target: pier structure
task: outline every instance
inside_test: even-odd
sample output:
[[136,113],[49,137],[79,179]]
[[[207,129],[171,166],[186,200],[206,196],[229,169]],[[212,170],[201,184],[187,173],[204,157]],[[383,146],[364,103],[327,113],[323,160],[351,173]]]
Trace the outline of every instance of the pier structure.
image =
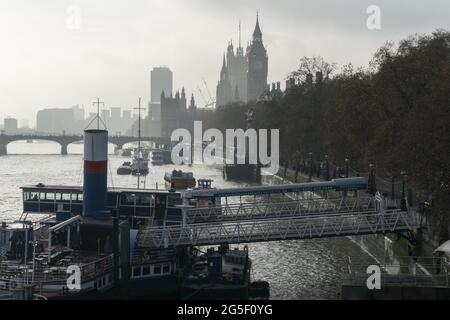
[[183,217],[178,225],[150,227],[142,229],[138,236],[138,245],[145,247],[164,247],[186,245],[215,245],[223,243],[235,244],[268,241],[291,240],[376,234],[398,233],[408,237],[418,226],[417,217],[400,207],[387,209],[383,198],[378,192],[374,195],[368,193],[367,178],[357,178],[335,179],[331,181],[269,186],[260,186],[226,189],[211,189],[189,190],[183,194],[183,198],[216,197],[223,201],[203,208],[183,206]]
[[[418,299],[423,300],[446,300],[450,299],[450,261],[448,257],[441,257],[437,256],[427,257],[422,257],[400,256],[398,257],[387,257],[375,263],[367,257],[348,257],[342,283],[341,298],[346,300],[365,299],[371,299],[414,300]],[[378,289],[374,290],[369,290],[367,286],[369,276],[367,269],[375,264],[379,269]]]

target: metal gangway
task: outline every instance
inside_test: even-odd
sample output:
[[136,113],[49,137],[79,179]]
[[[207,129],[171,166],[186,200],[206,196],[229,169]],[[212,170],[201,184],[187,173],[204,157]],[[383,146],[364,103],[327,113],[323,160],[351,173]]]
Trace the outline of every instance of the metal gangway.
[[349,213],[345,214],[330,214],[326,216],[291,217],[276,219],[258,219],[242,221],[233,221],[222,223],[211,223],[189,224],[180,226],[152,227],[142,230],[138,238],[138,245],[146,247],[162,247],[184,245],[200,246],[205,245],[217,245],[223,243],[245,243],[284,240],[295,240],[327,237],[393,233],[412,230],[415,226],[406,212],[394,210],[378,214]]
[[[143,247],[164,247],[184,245],[200,246],[227,243],[245,243],[286,240],[295,240],[330,237],[409,232],[418,226],[415,216],[396,208],[386,209],[380,194],[359,196],[359,192],[367,189],[367,181],[363,178],[349,178],[323,182],[268,186],[259,186],[238,188],[195,190],[188,191],[184,194],[183,223],[179,225],[151,227],[143,228],[138,234],[138,246]],[[188,199],[199,196],[234,197],[265,196],[265,200],[223,204],[202,208],[194,208],[187,205]],[[322,197],[315,194],[324,190],[331,193],[335,197]]]
[[186,216],[188,224],[196,223],[218,221],[233,221],[244,220],[305,217],[332,214],[347,214],[356,213],[365,214],[376,213],[376,203],[374,197],[350,198],[343,197],[339,198],[315,198],[304,197],[296,199],[290,200],[289,199],[270,201],[255,201],[226,204],[219,206],[187,209]]

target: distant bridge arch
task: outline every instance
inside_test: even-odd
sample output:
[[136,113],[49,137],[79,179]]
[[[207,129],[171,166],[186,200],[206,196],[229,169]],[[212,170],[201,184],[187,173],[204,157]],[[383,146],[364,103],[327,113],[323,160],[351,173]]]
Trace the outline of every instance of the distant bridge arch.
[[[138,141],[138,137],[130,136],[110,136],[109,138],[109,142],[117,146],[118,149],[122,149],[125,144],[133,143],[137,143]],[[170,139],[163,138],[157,137],[141,137],[141,142],[149,142],[153,143],[156,147],[165,146],[169,146],[170,144]]]
[[[47,135],[41,134],[9,135],[2,134],[0,137],[0,155],[7,155],[7,145],[12,142],[26,140],[37,140],[52,141],[57,143],[61,145],[61,155],[68,155],[67,148],[69,144],[83,140],[83,135],[53,135],[49,134]],[[109,136],[109,143],[114,144],[118,149],[122,149],[124,144],[138,141],[138,138],[133,136]],[[170,140],[165,138],[151,137],[142,137],[140,141],[144,141],[153,142],[157,146],[170,146]]]
[[39,140],[50,141],[58,143],[61,147],[61,155],[67,155],[67,146],[71,143],[82,140],[83,137],[79,135],[59,135],[61,136],[53,135],[34,135],[28,134],[30,135],[0,135],[0,155],[7,155],[7,145],[12,142],[26,140]]

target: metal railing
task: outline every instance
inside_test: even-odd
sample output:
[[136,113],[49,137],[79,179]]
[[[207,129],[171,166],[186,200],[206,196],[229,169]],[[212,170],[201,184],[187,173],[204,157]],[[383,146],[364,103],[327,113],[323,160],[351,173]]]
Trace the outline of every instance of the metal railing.
[[380,267],[381,275],[380,279],[382,286],[415,286],[438,287],[450,287],[450,262],[448,258],[428,257],[397,257],[375,262],[365,257],[349,257],[347,263],[346,273],[343,280],[344,285],[350,285],[365,286],[368,278],[367,268],[371,265],[376,265]]
[[304,239],[339,236],[390,233],[412,230],[416,225],[414,218],[399,210],[392,210],[381,213],[359,213],[331,214],[324,216],[313,216],[267,219],[255,219],[248,221],[237,221],[218,223],[188,224],[184,226],[156,227],[144,228],[138,235],[138,246],[143,247],[162,247],[182,245],[215,245],[223,243],[247,243],[265,241]]
[[248,219],[276,218],[306,216],[326,214],[336,214],[353,213],[358,212],[362,214],[376,213],[375,205],[375,201],[373,197],[356,198],[343,197],[330,199],[322,198],[313,198],[285,201],[255,202],[251,202],[232,204],[224,204],[220,206],[188,209],[187,214],[187,223],[194,223],[212,221],[232,221]]
[[[0,266],[0,290],[10,290],[21,286],[24,284],[29,284],[42,286],[48,283],[55,285],[65,285],[69,275],[67,272],[67,267],[42,267],[36,266],[34,270],[30,266],[2,263]],[[69,265],[75,265],[80,267],[81,279],[83,281],[89,280],[99,274],[112,270],[113,266],[113,256],[112,254],[89,263],[78,262],[74,261]]]

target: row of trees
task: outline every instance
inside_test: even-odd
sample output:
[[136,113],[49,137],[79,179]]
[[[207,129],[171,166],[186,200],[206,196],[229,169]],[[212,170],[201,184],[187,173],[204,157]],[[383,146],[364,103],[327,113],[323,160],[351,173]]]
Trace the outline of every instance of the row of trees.
[[[387,43],[378,50],[367,68],[355,68],[350,63],[337,72],[335,64],[326,62],[320,57],[302,58],[299,69],[291,73],[287,78],[295,78],[297,85],[287,90],[281,98],[264,100],[243,105],[234,104],[215,111],[207,121],[207,126],[218,128],[245,128],[245,112],[250,108],[254,109],[253,128],[280,128],[280,161],[293,165],[312,151],[316,159],[327,154],[332,162],[343,165],[345,157],[351,159],[352,166],[361,171],[367,171],[370,162],[376,166],[377,174],[387,177],[400,177],[400,171],[407,171],[409,186],[422,195],[423,200],[430,203],[429,211],[435,234],[439,240],[449,239],[450,219],[450,59],[450,32],[438,30],[430,35],[412,36],[397,44]],[[321,71],[325,80],[312,84],[306,80],[308,75]]]

